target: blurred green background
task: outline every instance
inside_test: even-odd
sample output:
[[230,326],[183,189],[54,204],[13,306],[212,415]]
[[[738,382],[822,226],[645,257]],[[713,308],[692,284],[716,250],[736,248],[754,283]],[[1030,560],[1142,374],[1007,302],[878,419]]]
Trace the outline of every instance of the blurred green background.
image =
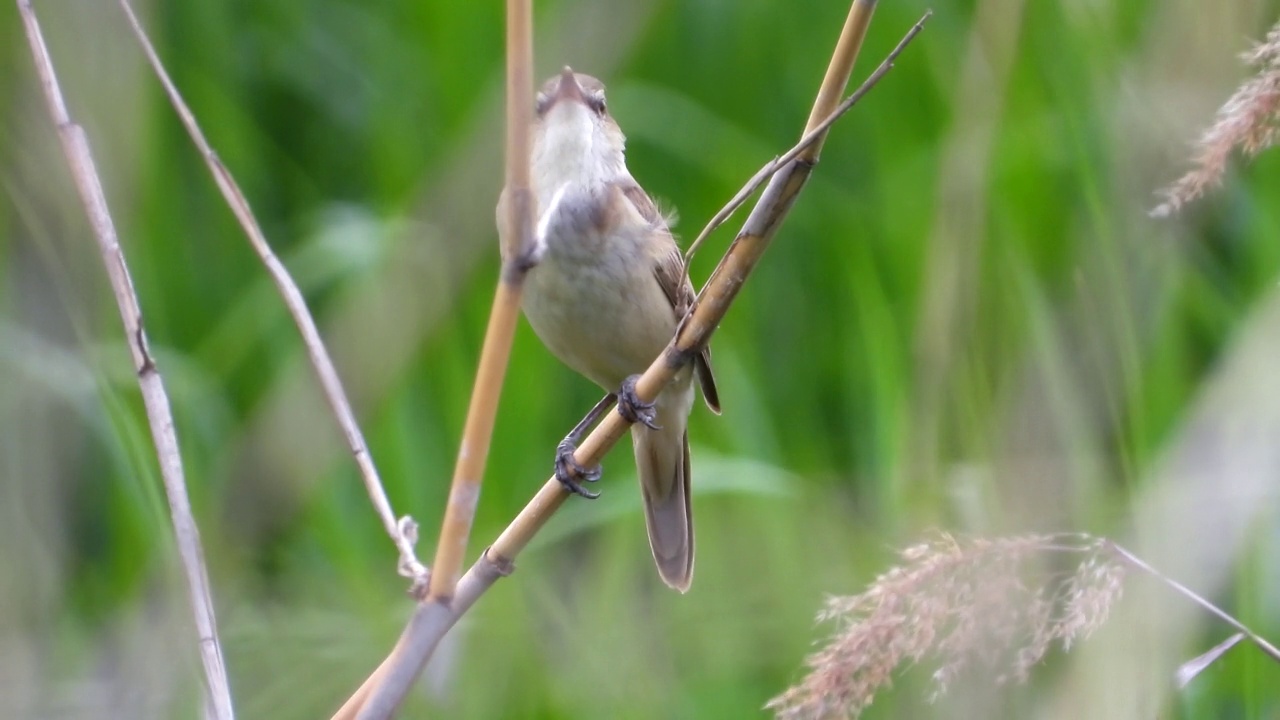
[[[651,566],[629,452],[610,456],[599,502],[572,501],[451,635],[406,705],[404,717],[659,718],[760,717],[762,704],[801,676],[803,658],[829,629],[812,621],[826,593],[854,594],[895,561],[894,550],[935,529],[977,534],[1078,529],[1117,537],[1272,638],[1280,637],[1280,376],[1275,372],[1280,334],[1280,152],[1235,168],[1220,191],[1170,221],[1147,218],[1157,190],[1185,170],[1192,140],[1247,72],[1236,57],[1280,18],[1280,2],[986,2],[947,2],[881,85],[834,130],[809,186],[713,342],[725,415],[696,410],[691,424],[699,559],[693,591],[683,598],[665,589]],[[501,180],[502,4],[275,0],[141,4],[139,11],[173,77],[304,292],[339,366],[397,511],[421,522],[423,560],[431,557],[498,265],[492,212]],[[240,717],[326,718],[387,652],[411,610],[393,555],[320,394],[292,322],[147,68],[115,2],[35,0],[72,111],[90,137],[174,409]],[[201,688],[194,636],[149,432],[108,286],[40,94],[14,6],[0,12],[0,709],[4,717],[198,717]],[[683,217],[676,231],[690,238],[759,166],[797,139],[848,7],[843,1],[537,2],[537,76],[567,64],[605,79],[637,179]],[[984,677],[930,705],[928,668],[906,671],[868,717],[1280,717],[1280,667],[1244,646],[1178,692],[1171,670],[1229,632],[1157,591],[1164,614],[1131,598],[1097,639],[1049,661],[1028,688],[996,688]],[[521,323],[470,551],[483,549],[547,477],[554,445],[599,396],[595,388],[557,363]],[[916,0],[880,6],[855,76],[864,77],[929,5]],[[731,221],[694,261],[694,282],[704,280],[733,233]]]

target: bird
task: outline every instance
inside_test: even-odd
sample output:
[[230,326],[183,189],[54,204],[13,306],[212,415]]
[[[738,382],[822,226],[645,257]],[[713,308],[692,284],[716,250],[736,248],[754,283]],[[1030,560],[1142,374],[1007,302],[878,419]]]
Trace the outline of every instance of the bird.
[[[693,579],[694,537],[687,424],[694,402],[695,376],[709,409],[719,415],[720,405],[708,348],[703,347],[652,402],[643,402],[635,393],[636,378],[663,352],[695,298],[679,247],[662,212],[629,172],[625,160],[625,136],[607,109],[604,85],[598,79],[566,68],[545,82],[536,96],[530,165],[531,188],[535,201],[534,259],[525,279],[521,306],[536,335],[558,360],[612,394],[593,414],[603,413],[616,398],[619,411],[629,421],[650,546],[660,578],[671,588],[687,593]],[[581,435],[596,418],[588,417],[556,448],[556,476],[568,491],[595,498],[577,480],[597,481],[601,469],[581,467],[572,457]],[[503,200],[499,204],[499,224],[503,224]]]

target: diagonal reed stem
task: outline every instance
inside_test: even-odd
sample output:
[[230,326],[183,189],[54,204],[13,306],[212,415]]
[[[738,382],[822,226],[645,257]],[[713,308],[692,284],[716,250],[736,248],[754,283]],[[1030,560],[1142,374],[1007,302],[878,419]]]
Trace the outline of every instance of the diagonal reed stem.
[[283,264],[272,250],[245,197],[232,175],[209,144],[195,118],[166,72],[153,46],[127,0],[120,0],[121,6],[159,81],[214,178],[218,187],[278,290],[301,335],[322,390],[354,458],[374,507],[399,553],[398,567],[401,574],[412,579],[416,590],[426,587],[427,570],[416,558],[413,547],[416,528],[411,518],[396,519],[367,445],[328,351],[300,290]]

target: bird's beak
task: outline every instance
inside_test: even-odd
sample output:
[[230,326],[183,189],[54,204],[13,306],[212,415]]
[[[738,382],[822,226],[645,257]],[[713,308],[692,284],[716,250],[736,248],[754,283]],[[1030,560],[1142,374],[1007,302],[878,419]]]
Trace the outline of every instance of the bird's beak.
[[582,104],[586,102],[583,90],[577,81],[573,70],[569,66],[565,66],[559,75],[559,82],[553,94],[553,103],[568,100]]

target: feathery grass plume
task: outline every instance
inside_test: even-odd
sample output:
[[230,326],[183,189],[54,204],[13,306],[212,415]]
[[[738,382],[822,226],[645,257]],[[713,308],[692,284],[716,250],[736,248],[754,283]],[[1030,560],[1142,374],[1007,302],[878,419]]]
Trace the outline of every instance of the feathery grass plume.
[[1220,183],[1232,151],[1238,147],[1251,158],[1275,143],[1280,125],[1280,22],[1268,32],[1264,41],[1240,56],[1249,65],[1258,69],[1256,74],[1243,83],[1218,111],[1215,123],[1204,132],[1198,142],[1193,157],[1194,167],[1174,183],[1159,193],[1165,200],[1150,213],[1154,217],[1166,217]]
[[[1024,681],[1056,640],[1066,649],[1101,626],[1120,594],[1124,569],[1103,539],[1077,534],[1053,534],[989,539],[940,536],[901,551],[902,564],[879,576],[864,593],[851,597],[831,597],[818,616],[819,621],[834,621],[839,628],[826,645],[806,659],[810,674],[766,705],[781,719],[855,717],[871,703],[877,690],[889,686],[893,671],[903,664],[914,665],[929,659],[938,663],[933,675],[936,697],[963,671],[977,662],[986,667],[1002,667],[997,682]],[[1056,567],[1051,555],[1078,555],[1074,568]]]

